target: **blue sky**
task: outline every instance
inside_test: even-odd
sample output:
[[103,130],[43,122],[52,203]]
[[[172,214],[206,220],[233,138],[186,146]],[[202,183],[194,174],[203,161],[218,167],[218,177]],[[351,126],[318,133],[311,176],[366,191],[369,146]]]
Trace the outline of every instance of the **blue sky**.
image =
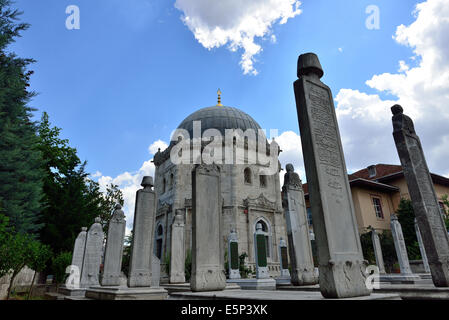
[[[307,52],[317,52],[325,72],[322,80],[332,88],[348,171],[354,171],[376,163],[400,164],[392,136],[390,106],[401,103],[406,113],[413,117],[425,151],[430,170],[449,177],[449,168],[446,160],[449,156],[449,103],[449,0],[404,0],[398,1],[366,0],[244,0],[126,0],[16,0],[16,6],[24,12],[22,20],[32,25],[11,48],[20,56],[35,58],[31,88],[39,94],[30,104],[38,109],[37,118],[43,110],[48,113],[53,124],[63,129],[62,134],[78,151],[80,158],[88,161],[88,169],[102,185],[112,182],[119,185],[125,195],[125,211],[129,218],[142,176],[155,174],[149,147],[162,144],[158,140],[168,142],[172,131],[190,114],[198,109],[216,104],[217,89],[221,87],[223,104],[239,108],[251,115],[265,130],[278,129],[280,136],[277,140],[284,152],[279,156],[282,164],[293,163],[303,179],[305,178],[292,83],[296,80],[297,55]],[[66,7],[74,4],[80,8],[80,30],[66,29]],[[379,29],[371,30],[366,27],[366,8],[371,5],[378,6],[380,15]]]
[[[257,56],[255,65],[259,75],[244,75],[239,65],[241,52],[231,52],[224,47],[208,50],[198,43],[181,19],[182,12],[174,7],[174,1],[114,0],[43,0],[39,1],[19,0],[15,5],[24,12],[22,19],[32,26],[13,47],[20,56],[36,58],[31,88],[40,94],[31,103],[40,111],[47,111],[53,124],[64,129],[62,133],[77,148],[81,159],[88,159],[88,170],[114,176],[125,170],[136,170],[148,157],[148,146],[157,139],[168,140],[171,131],[189,114],[199,108],[215,104],[217,87],[222,88],[224,104],[240,108],[254,117],[263,128],[278,128],[280,132],[288,130],[299,132],[296,116],[292,83],[296,78],[296,62],[298,54],[311,51],[318,53],[326,74],[323,79],[336,94],[341,88],[354,88],[371,92],[364,82],[374,74],[395,71],[398,60],[411,55],[411,50],[396,43],[392,38],[398,24],[408,24],[413,21],[412,11],[417,1],[373,1],[347,0],[343,1],[305,0],[301,6],[303,12],[283,25],[276,24],[272,30],[278,41],[260,40],[264,50]],[[367,30],[365,7],[374,3],[380,7],[380,30]],[[80,30],[66,30],[66,7],[72,3],[80,7]]]

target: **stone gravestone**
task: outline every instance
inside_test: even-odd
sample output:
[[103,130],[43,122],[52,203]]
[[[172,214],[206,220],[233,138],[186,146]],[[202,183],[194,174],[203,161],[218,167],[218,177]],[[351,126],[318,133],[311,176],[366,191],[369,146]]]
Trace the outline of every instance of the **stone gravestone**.
[[379,269],[379,273],[381,274],[385,274],[386,273],[384,263],[380,241],[379,236],[375,229],[371,227],[371,234],[374,251],[375,255],[376,263]]
[[392,121],[394,130],[393,135],[409,191],[414,211],[421,234],[430,267],[433,282],[436,287],[449,287],[449,239],[445,224],[441,215],[437,197],[434,188],[432,179],[424,155],[420,140],[415,131],[413,122],[410,117],[403,114],[403,107],[396,105],[391,108],[393,115]]
[[426,274],[427,273],[431,273],[431,272],[424,246],[422,238],[418,224],[416,218],[415,219],[414,224],[417,238],[422,258],[423,266]]
[[279,248],[280,265],[281,271],[281,277],[285,277],[288,278],[290,277],[290,273],[288,267],[288,252],[287,245],[284,239],[280,237]]
[[395,249],[397,254],[398,260],[400,267],[401,274],[412,274],[410,266],[406,247],[405,242],[403,235],[402,228],[398,220],[398,218],[395,214],[391,214],[390,218],[391,222],[391,230],[394,242]]
[[155,193],[153,189],[153,178],[149,176],[145,176],[143,179],[141,185],[145,188],[137,191],[133,229],[133,240],[131,252],[131,256],[128,280],[128,285],[130,288],[135,287],[151,287],[151,262],[153,243],[153,238],[155,219],[156,204],[155,197]]
[[158,257],[153,254],[152,256],[151,265],[152,274],[151,277],[151,287],[159,287],[160,285],[160,271],[161,267],[160,260]]
[[228,240],[228,260],[229,278],[232,279],[239,279],[241,278],[239,268],[239,264],[238,243],[238,239],[236,231],[233,229],[229,235]]
[[87,233],[85,250],[84,252],[83,267],[82,267],[80,284],[81,288],[86,288],[99,285],[99,277],[101,260],[104,237],[103,229],[100,223],[101,219],[97,217],[94,224],[92,225]]
[[294,83],[294,87],[306,173],[308,183],[318,255],[320,291],[325,298],[344,298],[370,295],[371,291],[365,286],[367,262],[364,260],[361,246],[344,157],[331,89],[319,80],[324,74],[317,56],[311,52],[299,56],[298,63],[298,80]]
[[104,268],[101,283],[102,286],[120,286],[121,278],[121,272],[125,232],[126,226],[125,215],[120,204],[117,204],[111,218],[109,225],[105,253]]
[[266,244],[265,235],[262,230],[262,225],[258,222],[256,226],[256,231],[254,235],[255,254],[256,266],[256,279],[266,279],[270,278],[267,261],[267,249]]
[[79,273],[80,274],[82,269],[83,263],[84,253],[86,241],[87,233],[87,229],[86,227],[82,227],[80,232],[75,241],[72,258],[72,262],[71,265],[74,266],[78,267]]
[[226,285],[226,277],[223,269],[224,255],[221,243],[222,236],[221,231],[222,200],[221,196],[220,177],[220,168],[216,165],[208,165],[202,164],[196,166],[192,173],[192,272],[190,284],[193,292],[206,291],[216,291],[225,289]]
[[169,283],[174,284],[185,283],[185,243],[184,239],[185,227],[183,209],[177,209],[173,221],[171,228],[172,228],[171,235],[170,265],[170,274]]
[[291,269],[291,283],[296,286],[317,284],[318,278],[315,273],[308,221],[303,189],[301,181],[298,174],[294,172],[294,168],[292,164],[287,164],[286,168],[287,172],[284,176],[283,195],[283,204],[287,228],[287,233],[289,246],[288,247],[290,257]]

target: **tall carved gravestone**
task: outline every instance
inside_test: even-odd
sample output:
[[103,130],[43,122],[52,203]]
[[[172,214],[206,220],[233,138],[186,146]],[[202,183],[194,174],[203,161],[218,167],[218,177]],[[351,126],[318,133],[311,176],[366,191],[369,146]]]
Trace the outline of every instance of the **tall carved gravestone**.
[[101,259],[103,247],[104,235],[102,226],[100,223],[101,219],[97,217],[94,224],[92,225],[87,233],[85,249],[84,254],[83,265],[81,273],[81,277],[80,284],[81,288],[86,288],[99,285],[99,278]]
[[288,252],[287,245],[284,239],[282,238],[280,238],[279,247],[280,266],[281,272],[281,277],[290,277],[290,273],[288,267]]
[[255,254],[256,268],[256,279],[266,279],[270,278],[268,269],[267,256],[267,249],[266,244],[265,235],[262,230],[262,226],[259,222],[256,225],[256,231],[254,235]]
[[402,228],[398,220],[398,217],[394,213],[390,217],[391,230],[398,259],[398,264],[399,262],[401,274],[412,274],[410,266],[406,247],[405,242],[403,235]]
[[156,256],[154,254],[152,255],[151,264],[152,275],[151,278],[151,287],[159,287],[160,285],[160,273],[161,266],[160,259]]
[[185,283],[185,244],[184,237],[185,227],[183,209],[177,209],[172,225],[171,238],[170,263],[170,275],[169,282],[173,284],[180,283]]
[[374,228],[371,228],[371,234],[374,251],[375,255],[376,263],[379,269],[379,273],[381,274],[385,274],[386,272],[383,258],[381,245],[378,233],[376,231]]
[[129,272],[128,281],[128,287],[151,287],[151,262],[153,243],[153,236],[154,230],[156,205],[155,196],[155,191],[152,189],[153,185],[153,178],[149,176],[145,176],[143,179],[141,185],[145,188],[137,191],[135,209],[133,229],[133,239]]
[[420,140],[415,131],[413,122],[410,117],[403,114],[402,106],[396,105],[391,108],[393,115],[392,121],[394,130],[393,135],[398,153],[402,166],[409,191],[414,211],[422,237],[430,268],[433,282],[436,287],[449,287],[449,237],[442,217],[440,211],[437,197],[434,189],[433,182],[424,155]]
[[416,218],[415,219],[414,223],[415,229],[415,230],[419,246],[423,264],[424,269],[425,273],[431,273],[430,268],[425,250],[425,249],[420,231]]
[[84,253],[86,241],[87,233],[87,229],[86,227],[82,227],[80,232],[75,241],[72,258],[72,261],[71,265],[74,266],[78,267],[79,272],[80,274],[82,269],[83,263]]
[[214,291],[223,290],[226,286],[226,277],[223,269],[224,255],[221,244],[222,234],[221,227],[222,203],[220,181],[220,170],[218,166],[201,164],[196,166],[192,173],[192,261],[191,290],[196,292],[203,291]]
[[108,233],[105,252],[104,269],[101,282],[102,286],[120,286],[123,251],[123,245],[126,226],[125,215],[120,204],[117,204],[109,223]]
[[307,179],[308,183],[316,241],[318,251],[320,291],[325,298],[342,298],[371,295],[365,284],[367,264],[363,256],[352,199],[337,120],[331,90],[320,79],[324,73],[317,56],[311,52],[298,57],[298,79],[294,84],[298,117]]
[[311,246],[309,229],[306,206],[301,181],[298,174],[294,172],[294,168],[292,164],[287,164],[286,168],[287,172],[284,177],[283,194],[283,204],[286,221],[289,247],[288,248],[290,257],[291,269],[291,283],[296,286],[307,285],[313,285],[318,282],[318,278],[315,273],[312,250]]
[[228,260],[229,278],[232,279],[239,279],[241,278],[239,268],[238,242],[238,239],[237,234],[235,230],[231,230],[231,232],[228,238]]

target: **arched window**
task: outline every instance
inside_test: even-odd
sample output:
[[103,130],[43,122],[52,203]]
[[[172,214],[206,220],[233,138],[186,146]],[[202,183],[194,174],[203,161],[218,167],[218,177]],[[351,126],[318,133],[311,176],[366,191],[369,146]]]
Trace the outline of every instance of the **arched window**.
[[157,227],[156,231],[155,240],[155,250],[154,254],[160,259],[162,258],[163,240],[163,228],[161,224],[160,223]]
[[174,178],[173,172],[170,176],[170,183],[169,181],[170,185],[170,189],[171,189],[173,188]]
[[162,184],[163,190],[162,188],[162,193],[165,193],[166,191],[166,180],[164,177],[163,182],[163,186]]
[[264,219],[258,219],[255,224],[254,227],[254,231],[256,230],[255,227],[257,224],[261,224],[262,228],[262,231],[265,237],[265,242],[267,254],[267,258],[270,258],[271,256],[271,235],[270,228],[268,222]]
[[251,170],[250,168],[246,168],[244,171],[244,182],[247,184],[252,184],[251,174]]
[[260,187],[265,188],[266,188],[267,184],[267,176],[263,175],[258,176],[260,177]]

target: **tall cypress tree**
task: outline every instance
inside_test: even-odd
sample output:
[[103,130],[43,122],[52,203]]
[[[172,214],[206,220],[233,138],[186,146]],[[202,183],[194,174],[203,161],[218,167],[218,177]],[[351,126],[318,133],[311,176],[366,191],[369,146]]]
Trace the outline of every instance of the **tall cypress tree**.
[[46,173],[43,169],[42,155],[37,146],[38,142],[36,123],[31,120],[33,109],[26,105],[35,94],[28,90],[30,77],[33,72],[28,70],[29,65],[34,60],[19,58],[13,53],[7,51],[8,46],[13,43],[20,33],[28,28],[28,24],[18,22],[18,18],[21,13],[16,10],[10,8],[11,0],[0,0],[0,201],[4,214],[9,217],[10,227],[20,233],[36,233],[42,226],[39,222],[39,217],[42,207],[41,201],[43,197],[43,177]]

